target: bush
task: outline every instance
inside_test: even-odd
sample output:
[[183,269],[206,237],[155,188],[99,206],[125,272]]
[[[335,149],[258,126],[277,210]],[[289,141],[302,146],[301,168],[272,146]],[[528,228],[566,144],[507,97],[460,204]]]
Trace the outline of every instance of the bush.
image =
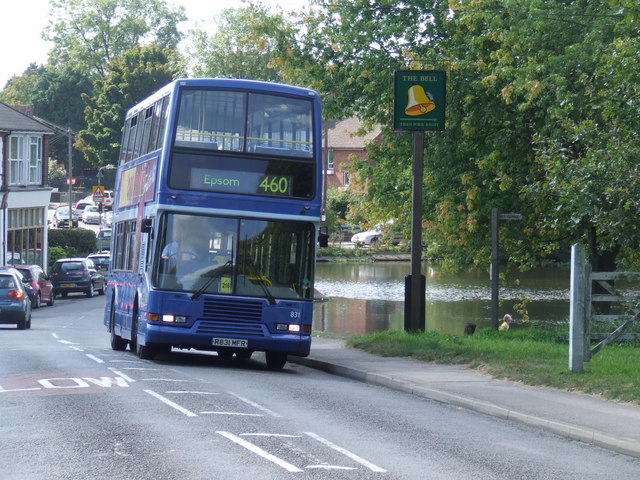
[[53,247],[59,247],[66,252],[66,256],[79,256],[83,257],[96,251],[97,245],[97,241],[95,233],[91,230],[79,229],[50,229],[48,233],[50,252],[50,260],[53,256]]

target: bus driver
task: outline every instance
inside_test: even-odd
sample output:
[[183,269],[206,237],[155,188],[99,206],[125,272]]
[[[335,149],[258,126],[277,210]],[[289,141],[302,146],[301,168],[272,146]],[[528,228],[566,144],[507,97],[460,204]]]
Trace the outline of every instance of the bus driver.
[[167,230],[167,238],[172,240],[163,247],[161,256],[165,263],[164,274],[174,275],[174,282],[184,290],[196,290],[207,281],[218,267],[225,264],[231,259],[224,255],[220,255],[213,247],[216,229],[213,219],[201,217],[188,217],[174,214]]

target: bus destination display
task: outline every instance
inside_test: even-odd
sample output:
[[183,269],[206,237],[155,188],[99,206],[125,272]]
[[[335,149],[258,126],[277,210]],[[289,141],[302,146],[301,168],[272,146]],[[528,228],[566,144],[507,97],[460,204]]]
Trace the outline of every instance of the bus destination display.
[[244,172],[198,168],[191,169],[190,188],[196,190],[204,190],[242,194],[254,194],[270,196],[275,196],[292,197],[292,177],[286,175],[268,174],[252,172]]

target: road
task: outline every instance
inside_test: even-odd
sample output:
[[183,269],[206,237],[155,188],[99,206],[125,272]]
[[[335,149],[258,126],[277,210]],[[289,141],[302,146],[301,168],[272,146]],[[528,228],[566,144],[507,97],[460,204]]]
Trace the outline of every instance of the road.
[[130,352],[112,352],[102,320],[104,297],[70,296],[66,299],[57,298],[55,306],[34,310],[31,330],[20,331],[8,326],[0,329],[0,480],[241,479],[252,478],[367,479],[613,479],[640,479],[640,460],[559,437],[531,428],[382,388],[344,379],[290,363],[280,372],[268,371],[258,353],[249,361],[223,361],[214,354],[175,351],[154,361],[140,360]]

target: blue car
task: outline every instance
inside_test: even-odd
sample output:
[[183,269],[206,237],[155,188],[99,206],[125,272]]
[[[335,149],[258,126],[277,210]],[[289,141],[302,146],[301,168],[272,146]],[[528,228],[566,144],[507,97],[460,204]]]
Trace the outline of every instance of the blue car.
[[16,324],[18,329],[23,330],[31,327],[31,301],[28,296],[26,288],[19,273],[14,269],[8,269],[4,270],[0,270],[0,324]]

